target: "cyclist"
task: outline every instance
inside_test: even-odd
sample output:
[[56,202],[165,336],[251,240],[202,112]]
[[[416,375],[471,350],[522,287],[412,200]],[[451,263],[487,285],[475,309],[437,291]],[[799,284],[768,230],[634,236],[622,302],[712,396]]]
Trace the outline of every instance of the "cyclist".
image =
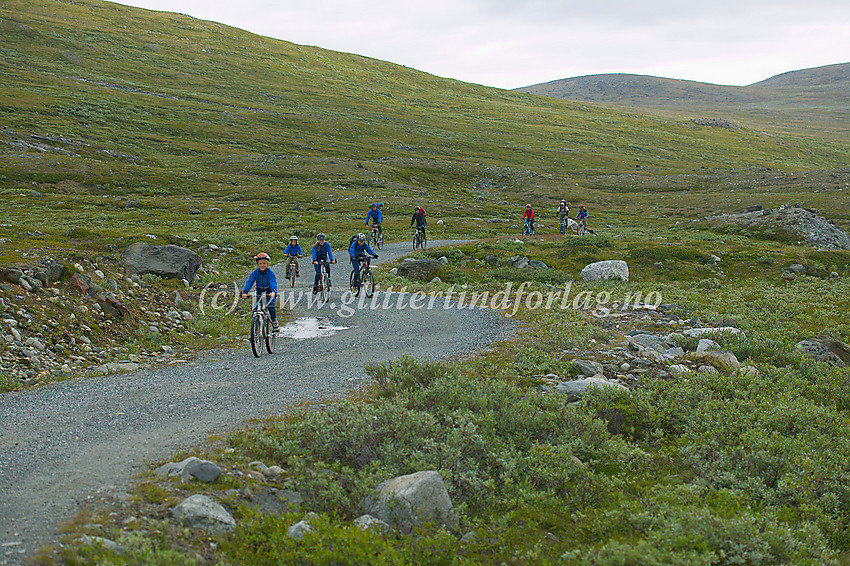
[[424,239],[425,235],[425,228],[427,221],[424,209],[420,206],[416,206],[413,214],[411,222],[409,228],[412,228],[414,223],[416,223],[417,230],[421,232]]
[[379,234],[382,234],[382,212],[381,208],[378,203],[372,203],[368,212],[367,213],[366,226],[369,226],[370,219],[373,220],[373,226],[378,229]]
[[[318,233],[316,237],[316,243],[312,248],[312,259],[315,270],[315,276],[312,294],[317,294],[322,266],[325,263],[333,264],[337,262],[333,257],[330,244],[326,240],[326,235],[323,233]],[[328,266],[328,275],[330,275],[330,271]]]
[[534,213],[531,204],[527,204],[522,217],[523,220],[526,220],[529,225],[529,232],[534,232]]
[[561,200],[558,208],[556,212],[556,217],[558,218],[560,227],[560,233],[566,234],[568,222],[567,221],[569,217],[569,208],[565,200]]
[[370,258],[374,259],[379,257],[370,247],[366,241],[366,235],[360,232],[352,241],[349,249],[349,253],[354,273],[354,278],[353,282],[356,288],[359,284],[360,261],[366,261],[368,266]]
[[267,304],[275,332],[279,327],[276,316],[276,312],[275,299],[277,291],[277,283],[275,274],[270,268],[271,258],[267,253],[261,252],[255,256],[257,267],[250,275],[246,283],[242,292],[242,299],[248,299],[248,293],[255,284],[258,297],[262,293],[268,293]]
[[584,205],[579,205],[579,210],[575,218],[578,221],[580,228],[587,229],[587,218],[590,216]]
[[295,234],[290,237],[290,242],[285,249],[284,253],[288,258],[285,277],[289,280],[289,267],[294,261],[295,269],[295,273],[296,277],[300,277],[300,272],[299,265],[295,258],[303,257],[303,251],[298,242],[298,238]]

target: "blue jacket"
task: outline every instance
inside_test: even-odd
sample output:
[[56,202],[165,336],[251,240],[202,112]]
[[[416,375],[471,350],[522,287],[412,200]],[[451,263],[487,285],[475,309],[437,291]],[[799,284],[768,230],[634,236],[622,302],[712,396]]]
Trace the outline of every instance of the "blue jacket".
[[583,219],[588,217],[589,215],[588,211],[584,209],[580,209],[578,213],[575,218],[578,219]]
[[327,259],[329,262],[333,261],[333,257],[330,244],[326,241],[322,247],[318,250],[318,244],[313,245],[312,250],[312,260],[314,261]]
[[293,245],[289,244],[284,251],[284,255],[303,255],[302,247],[298,244]]
[[380,208],[376,208],[374,211],[370,208],[367,214],[366,224],[368,224],[371,218],[375,219],[376,223],[382,223],[382,212]]
[[375,255],[371,248],[367,245],[369,244],[365,242],[360,246],[355,239],[351,244],[349,250],[349,254],[352,259],[359,255]]
[[247,281],[243,290],[243,293],[247,294],[254,284],[256,283],[258,293],[263,292],[273,292],[277,293],[277,283],[275,275],[270,266],[264,272],[257,268],[251,273]]

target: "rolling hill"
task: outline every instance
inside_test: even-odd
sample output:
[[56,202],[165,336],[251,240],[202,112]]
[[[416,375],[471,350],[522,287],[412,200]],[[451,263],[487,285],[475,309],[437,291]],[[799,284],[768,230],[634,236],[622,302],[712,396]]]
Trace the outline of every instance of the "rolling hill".
[[755,127],[764,127],[770,130],[846,139],[850,137],[850,63],[787,72],[745,87],[729,86],[641,75],[605,74],[562,79],[516,89],[517,91],[568,100],[581,101],[661,111],[720,114],[746,122]]

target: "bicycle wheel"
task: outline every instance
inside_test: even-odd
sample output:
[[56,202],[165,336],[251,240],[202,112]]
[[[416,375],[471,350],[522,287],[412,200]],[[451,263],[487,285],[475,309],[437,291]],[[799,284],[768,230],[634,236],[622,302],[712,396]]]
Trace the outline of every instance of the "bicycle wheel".
[[422,232],[421,237],[421,247],[423,248],[427,247],[427,238],[424,232]]
[[374,295],[375,285],[374,277],[370,268],[365,268],[361,273],[361,286],[364,288],[366,297],[370,298]]
[[350,275],[350,289],[355,297],[359,296],[361,285],[355,285],[355,277],[357,272],[353,268]]
[[329,297],[330,289],[330,282],[327,273],[323,271],[320,278],[320,298],[323,303],[327,301]]
[[288,273],[290,281],[290,286],[294,289],[296,277],[296,272],[294,263],[293,263],[289,265],[288,269]]
[[382,249],[383,245],[384,237],[382,232],[380,232],[377,237],[376,240],[376,245],[379,250]]
[[414,234],[413,239],[413,251],[417,250],[419,246],[419,236],[418,232]]
[[270,317],[265,319],[265,343],[267,352],[271,355],[274,351],[276,346],[276,339],[277,335],[274,329],[272,321],[271,321]]
[[258,314],[254,314],[252,318],[250,330],[250,342],[253,355],[258,358],[262,354],[261,335],[261,316]]
[[523,236],[528,235],[528,223],[524,224],[522,230],[522,234]]

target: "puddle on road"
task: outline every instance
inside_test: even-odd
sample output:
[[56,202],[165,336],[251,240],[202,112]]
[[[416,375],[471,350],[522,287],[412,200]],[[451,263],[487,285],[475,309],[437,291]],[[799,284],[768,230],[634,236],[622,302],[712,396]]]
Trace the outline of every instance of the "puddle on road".
[[345,330],[349,327],[333,325],[328,319],[306,318],[300,318],[281,327],[279,331],[279,336],[290,338],[298,340],[319,337],[323,337],[330,336],[341,330]]

